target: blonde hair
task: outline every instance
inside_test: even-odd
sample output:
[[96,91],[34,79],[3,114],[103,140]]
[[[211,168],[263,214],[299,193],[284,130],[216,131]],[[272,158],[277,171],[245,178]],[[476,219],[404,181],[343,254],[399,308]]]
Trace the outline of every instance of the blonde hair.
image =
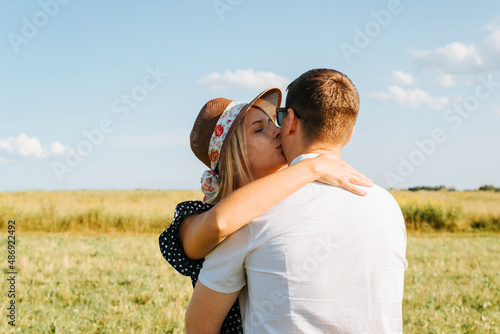
[[242,186],[253,181],[254,177],[250,167],[247,152],[246,131],[245,126],[246,114],[241,120],[236,129],[228,145],[224,160],[219,162],[218,166],[219,186],[218,190],[214,196],[205,200],[207,203],[215,205],[232,192]]

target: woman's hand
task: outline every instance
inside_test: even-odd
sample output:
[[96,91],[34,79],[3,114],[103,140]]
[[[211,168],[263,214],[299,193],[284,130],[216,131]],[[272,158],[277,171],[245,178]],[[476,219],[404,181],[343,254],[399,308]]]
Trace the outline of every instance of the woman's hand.
[[371,187],[374,185],[373,181],[364,175],[360,173],[333,153],[324,153],[313,159],[315,163],[315,171],[319,176],[316,181],[334,186],[341,187],[355,194],[362,196],[366,195],[365,191],[355,186],[356,185]]

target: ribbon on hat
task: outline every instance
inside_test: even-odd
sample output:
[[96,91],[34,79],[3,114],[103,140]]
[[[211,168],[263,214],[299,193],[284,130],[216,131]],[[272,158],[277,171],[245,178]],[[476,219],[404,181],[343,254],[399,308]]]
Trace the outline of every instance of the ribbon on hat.
[[201,189],[205,196],[203,200],[204,202],[217,194],[219,187],[219,178],[217,174],[216,169],[219,161],[219,157],[222,145],[233,122],[246,104],[235,101],[232,101],[226,108],[219,118],[219,119],[215,127],[209,144],[208,155],[211,169],[204,172],[201,179]]

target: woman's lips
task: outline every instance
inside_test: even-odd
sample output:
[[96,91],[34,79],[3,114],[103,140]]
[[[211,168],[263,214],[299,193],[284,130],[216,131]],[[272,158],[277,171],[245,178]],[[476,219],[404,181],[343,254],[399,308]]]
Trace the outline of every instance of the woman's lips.
[[281,144],[277,146],[276,149],[282,149],[282,148]]

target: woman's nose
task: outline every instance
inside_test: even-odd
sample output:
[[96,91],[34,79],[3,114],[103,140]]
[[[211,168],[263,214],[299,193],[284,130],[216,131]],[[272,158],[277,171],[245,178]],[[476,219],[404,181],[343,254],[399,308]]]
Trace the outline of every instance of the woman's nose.
[[281,134],[281,128],[277,127],[275,127],[275,138],[280,138]]

